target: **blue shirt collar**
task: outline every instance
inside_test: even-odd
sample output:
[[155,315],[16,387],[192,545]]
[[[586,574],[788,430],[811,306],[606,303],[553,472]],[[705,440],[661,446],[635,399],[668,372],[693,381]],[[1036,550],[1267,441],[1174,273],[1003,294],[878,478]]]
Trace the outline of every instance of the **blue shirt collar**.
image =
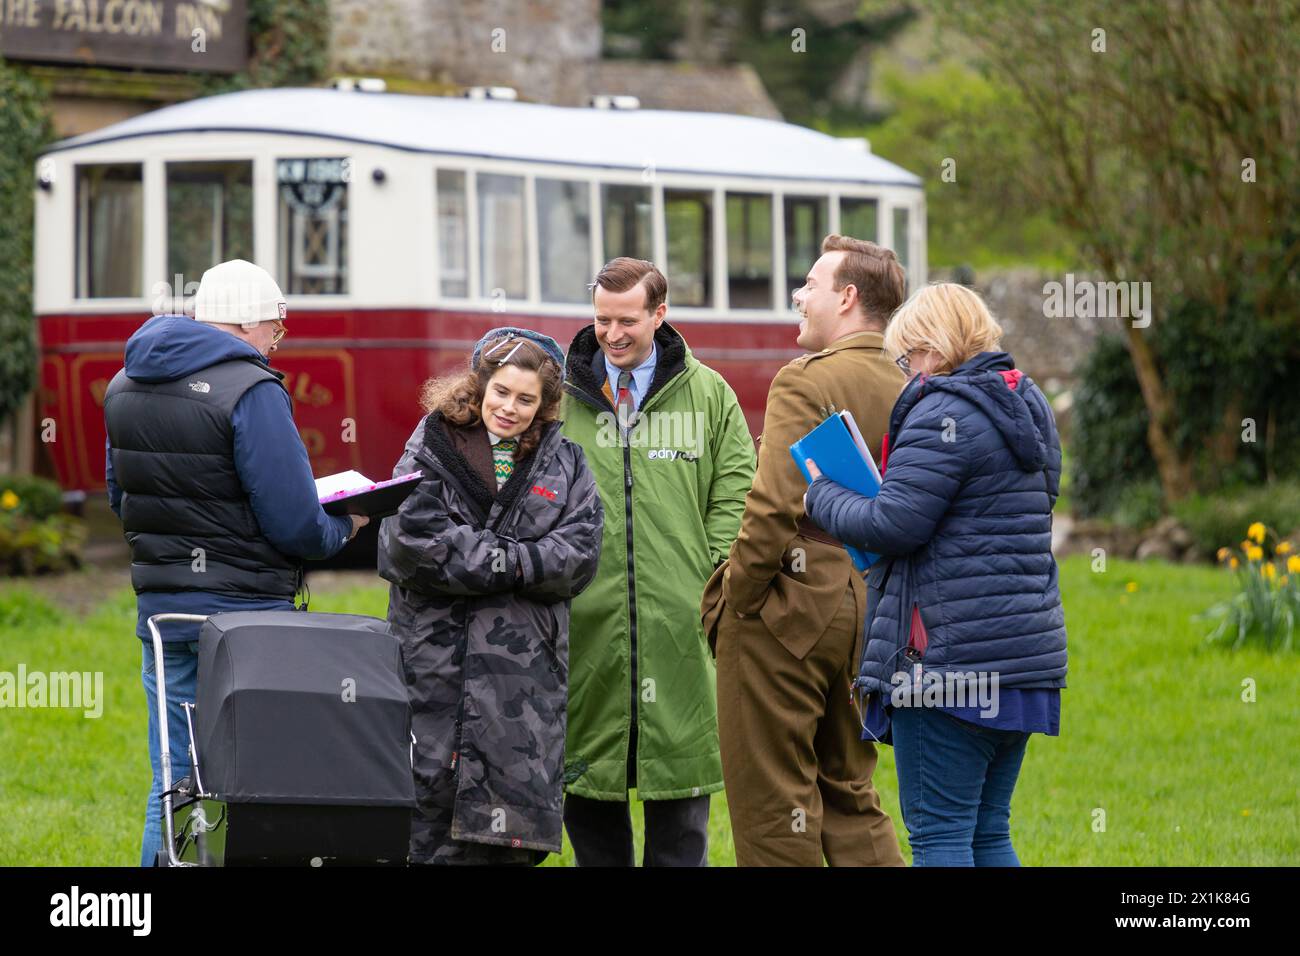
[[[645,395],[652,379],[657,359],[657,346],[652,342],[652,348],[647,358],[635,368],[631,370],[632,380],[631,390],[635,404],[639,406],[641,400]],[[622,370],[609,361],[607,354],[604,359],[607,376],[612,394],[617,395],[617,387],[619,374]]]

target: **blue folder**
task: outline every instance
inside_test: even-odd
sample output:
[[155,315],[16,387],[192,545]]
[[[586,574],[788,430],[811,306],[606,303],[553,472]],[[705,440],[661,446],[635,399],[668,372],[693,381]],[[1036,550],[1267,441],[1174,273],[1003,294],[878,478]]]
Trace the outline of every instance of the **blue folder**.
[[[850,411],[841,411],[831,415],[809,433],[790,446],[791,455],[805,478],[810,484],[812,479],[805,465],[805,459],[811,458],[818,466],[822,474],[849,489],[868,497],[875,497],[880,488],[881,476]],[[881,556],[846,544],[846,548],[855,566],[861,573],[878,560]]]

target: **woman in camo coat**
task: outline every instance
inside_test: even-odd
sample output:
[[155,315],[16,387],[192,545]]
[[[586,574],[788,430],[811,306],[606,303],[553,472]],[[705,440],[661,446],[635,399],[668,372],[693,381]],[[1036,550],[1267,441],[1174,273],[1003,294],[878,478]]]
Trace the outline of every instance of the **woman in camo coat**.
[[425,477],[395,515],[382,521],[379,540],[379,574],[391,582],[388,621],[402,641],[415,738],[414,767],[418,805],[412,819],[411,863],[532,864],[561,849],[569,604],[596,574],[602,535],[602,506],[582,449],[560,434],[563,354],[553,339],[525,329],[493,329],[477,344],[468,373],[426,383],[421,400],[426,411],[394,469],[394,477],[421,470]]

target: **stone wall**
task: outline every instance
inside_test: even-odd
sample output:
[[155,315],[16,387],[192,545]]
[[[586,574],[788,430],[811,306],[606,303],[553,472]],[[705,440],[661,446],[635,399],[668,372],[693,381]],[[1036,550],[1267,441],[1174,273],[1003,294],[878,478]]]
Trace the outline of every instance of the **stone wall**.
[[[1050,394],[1071,388],[1077,381],[1079,368],[1089,352],[1096,337],[1105,329],[1119,330],[1114,321],[1071,317],[1051,318],[1044,314],[1044,283],[1062,280],[1061,276],[1044,274],[1034,269],[1006,269],[977,273],[973,286],[983,296],[991,311],[1004,330],[1003,345],[1015,357],[1017,366],[1033,377]],[[943,270],[931,270],[930,281],[957,281],[953,275]]]
[[498,85],[515,87],[523,98],[541,102],[576,102],[587,79],[587,66],[600,59],[602,39],[600,0],[552,0],[521,3],[516,0],[333,0],[332,72],[353,75],[384,75],[464,85]]

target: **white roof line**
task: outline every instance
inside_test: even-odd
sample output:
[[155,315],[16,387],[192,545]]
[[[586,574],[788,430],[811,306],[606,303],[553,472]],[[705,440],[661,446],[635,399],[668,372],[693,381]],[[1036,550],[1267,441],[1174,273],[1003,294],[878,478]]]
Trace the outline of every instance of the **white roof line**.
[[45,152],[66,151],[119,140],[200,132],[231,132],[272,135],[313,136],[416,152],[626,170],[652,167],[663,172],[920,187],[920,178],[879,156],[849,149],[838,139],[813,130],[778,121],[726,114],[646,110],[611,111],[515,102],[478,101],[461,98],[351,92],[326,89],[273,89],[245,91],[193,100],[156,110],[52,145]]

